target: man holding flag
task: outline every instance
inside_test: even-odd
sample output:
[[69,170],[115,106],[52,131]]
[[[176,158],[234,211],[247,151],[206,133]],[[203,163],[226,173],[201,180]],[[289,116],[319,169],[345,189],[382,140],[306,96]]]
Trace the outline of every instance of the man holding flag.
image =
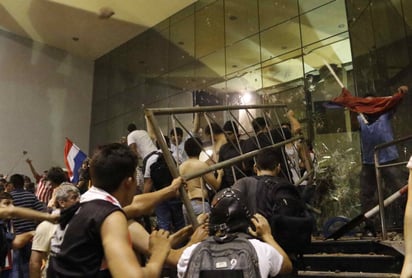
[[[408,86],[400,86],[397,91],[391,96],[381,97],[377,97],[371,94],[367,94],[363,98],[354,96],[345,88],[343,87],[340,95],[331,101],[345,107],[354,112],[358,113],[357,120],[353,122],[354,128],[360,131],[361,140],[362,166],[360,177],[360,198],[362,211],[366,212],[375,206],[377,202],[375,195],[377,185],[374,152],[377,145],[393,141],[394,137],[391,124],[391,120],[396,108],[401,102],[408,90]],[[398,190],[406,183],[406,176],[395,166],[388,166],[381,168],[382,177],[385,183],[385,187],[392,193]],[[399,155],[396,145],[392,145],[380,150],[378,154],[379,164],[384,165],[394,164],[398,161]],[[396,228],[402,228],[403,205],[398,205],[397,211],[392,211],[391,224]],[[366,222],[365,229],[365,234],[372,235],[376,235],[376,228],[371,220]]]

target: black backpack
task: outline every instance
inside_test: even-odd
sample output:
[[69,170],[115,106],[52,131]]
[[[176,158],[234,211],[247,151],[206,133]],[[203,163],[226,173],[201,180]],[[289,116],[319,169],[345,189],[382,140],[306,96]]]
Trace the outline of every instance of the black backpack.
[[242,233],[237,233],[233,240],[226,242],[216,241],[214,237],[210,236],[205,240],[203,241],[192,251],[184,277],[191,278],[210,278],[208,277],[217,278],[233,278],[237,277],[250,278],[261,278],[260,273],[257,254],[255,249],[248,239],[246,239],[251,237]]
[[308,209],[297,188],[288,181],[280,177],[266,176],[258,176],[256,190],[256,211],[265,216],[270,224],[273,236],[286,253],[299,255],[304,253],[311,244],[311,239],[314,223],[314,219]]
[[[158,157],[156,161],[150,166],[150,176],[153,182],[153,189],[158,190],[170,185],[173,179],[173,177],[169,169],[165,159],[163,153],[159,151],[157,151],[150,154],[145,158],[146,162],[149,157],[153,155],[157,155]],[[146,165],[146,163],[143,164]]]
[[0,220],[0,269],[4,266],[7,254],[11,250],[12,246],[12,242],[15,236],[14,234],[8,231],[6,222],[2,220]]

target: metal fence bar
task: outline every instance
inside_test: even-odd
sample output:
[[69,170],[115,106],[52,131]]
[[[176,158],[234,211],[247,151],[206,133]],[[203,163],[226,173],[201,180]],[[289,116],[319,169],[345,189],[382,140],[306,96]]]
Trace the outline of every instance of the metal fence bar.
[[[171,115],[176,120],[175,114],[179,114],[207,112],[216,112],[230,110],[245,110],[249,113],[248,109],[286,108],[286,105],[272,104],[261,104],[259,105],[246,105],[224,106],[203,106],[172,108],[146,108],[144,112],[153,129],[158,144],[163,153],[164,157],[173,177],[175,178],[179,177],[179,171],[177,165],[176,165],[167,145],[155,116],[158,115]],[[229,167],[245,159],[253,157],[259,153],[269,149],[278,148],[286,144],[303,138],[303,136],[297,136],[279,143],[246,153],[234,158],[212,165],[208,169],[183,177],[185,181],[199,177],[205,174],[225,167]],[[185,207],[186,207],[190,221],[195,229],[198,225],[198,223],[189,199],[183,186],[181,186],[179,190],[180,196]]]
[[[389,167],[395,165],[393,164],[389,164],[381,165],[379,162],[379,151],[384,148],[390,146],[407,141],[412,140],[412,135],[405,137],[375,146],[374,151],[374,156],[376,176],[379,205],[380,218],[381,222],[382,234],[382,239],[385,240],[387,239],[387,231],[385,215],[385,209],[383,191],[383,187],[381,173],[381,168]],[[397,165],[406,164],[407,162],[395,163]]]
[[[163,153],[166,162],[170,170],[173,177],[175,178],[179,177],[179,173],[178,169],[170,152],[167,144],[161,131],[158,127],[158,123],[153,113],[150,109],[145,109],[145,115],[150,123],[154,127],[153,129],[157,139],[157,142]],[[182,185],[179,189],[180,197],[187,210],[190,221],[195,229],[198,225],[197,219],[195,215],[189,199],[185,190]]]
[[215,112],[227,110],[236,110],[253,109],[276,108],[285,108],[287,105],[279,104],[262,104],[258,105],[248,105],[214,106],[203,106],[187,107],[165,108],[147,108],[144,110],[149,110],[155,115],[159,115],[180,114],[188,113],[203,112]]

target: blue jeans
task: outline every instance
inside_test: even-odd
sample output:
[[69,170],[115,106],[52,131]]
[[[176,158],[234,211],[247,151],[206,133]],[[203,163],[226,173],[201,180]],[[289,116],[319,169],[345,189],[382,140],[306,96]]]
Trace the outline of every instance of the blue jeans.
[[172,200],[164,201],[158,205],[155,209],[157,220],[158,228],[170,231],[172,233],[177,231],[185,226],[185,223],[182,210],[182,202],[176,198]]
[[[206,200],[204,203],[204,212],[203,209],[203,204],[201,200],[192,200],[190,201],[193,208],[194,213],[196,217],[201,214],[204,213],[210,213],[211,209],[210,210],[210,205]],[[187,225],[191,224],[190,217],[189,219],[188,213],[184,205],[183,207],[183,211],[184,219]]]
[[29,263],[31,251],[31,243],[28,243],[23,247],[19,249],[14,249],[13,252],[13,258],[12,269],[9,277],[12,278],[29,278]]

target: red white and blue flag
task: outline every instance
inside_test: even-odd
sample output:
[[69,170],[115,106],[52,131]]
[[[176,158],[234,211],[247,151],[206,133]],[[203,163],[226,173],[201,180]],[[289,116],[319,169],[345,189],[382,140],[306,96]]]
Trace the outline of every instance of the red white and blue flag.
[[69,177],[71,182],[75,184],[78,182],[79,178],[79,170],[82,166],[82,162],[87,158],[87,155],[69,139],[67,137],[66,140],[64,151],[64,158],[66,166],[68,171]]

